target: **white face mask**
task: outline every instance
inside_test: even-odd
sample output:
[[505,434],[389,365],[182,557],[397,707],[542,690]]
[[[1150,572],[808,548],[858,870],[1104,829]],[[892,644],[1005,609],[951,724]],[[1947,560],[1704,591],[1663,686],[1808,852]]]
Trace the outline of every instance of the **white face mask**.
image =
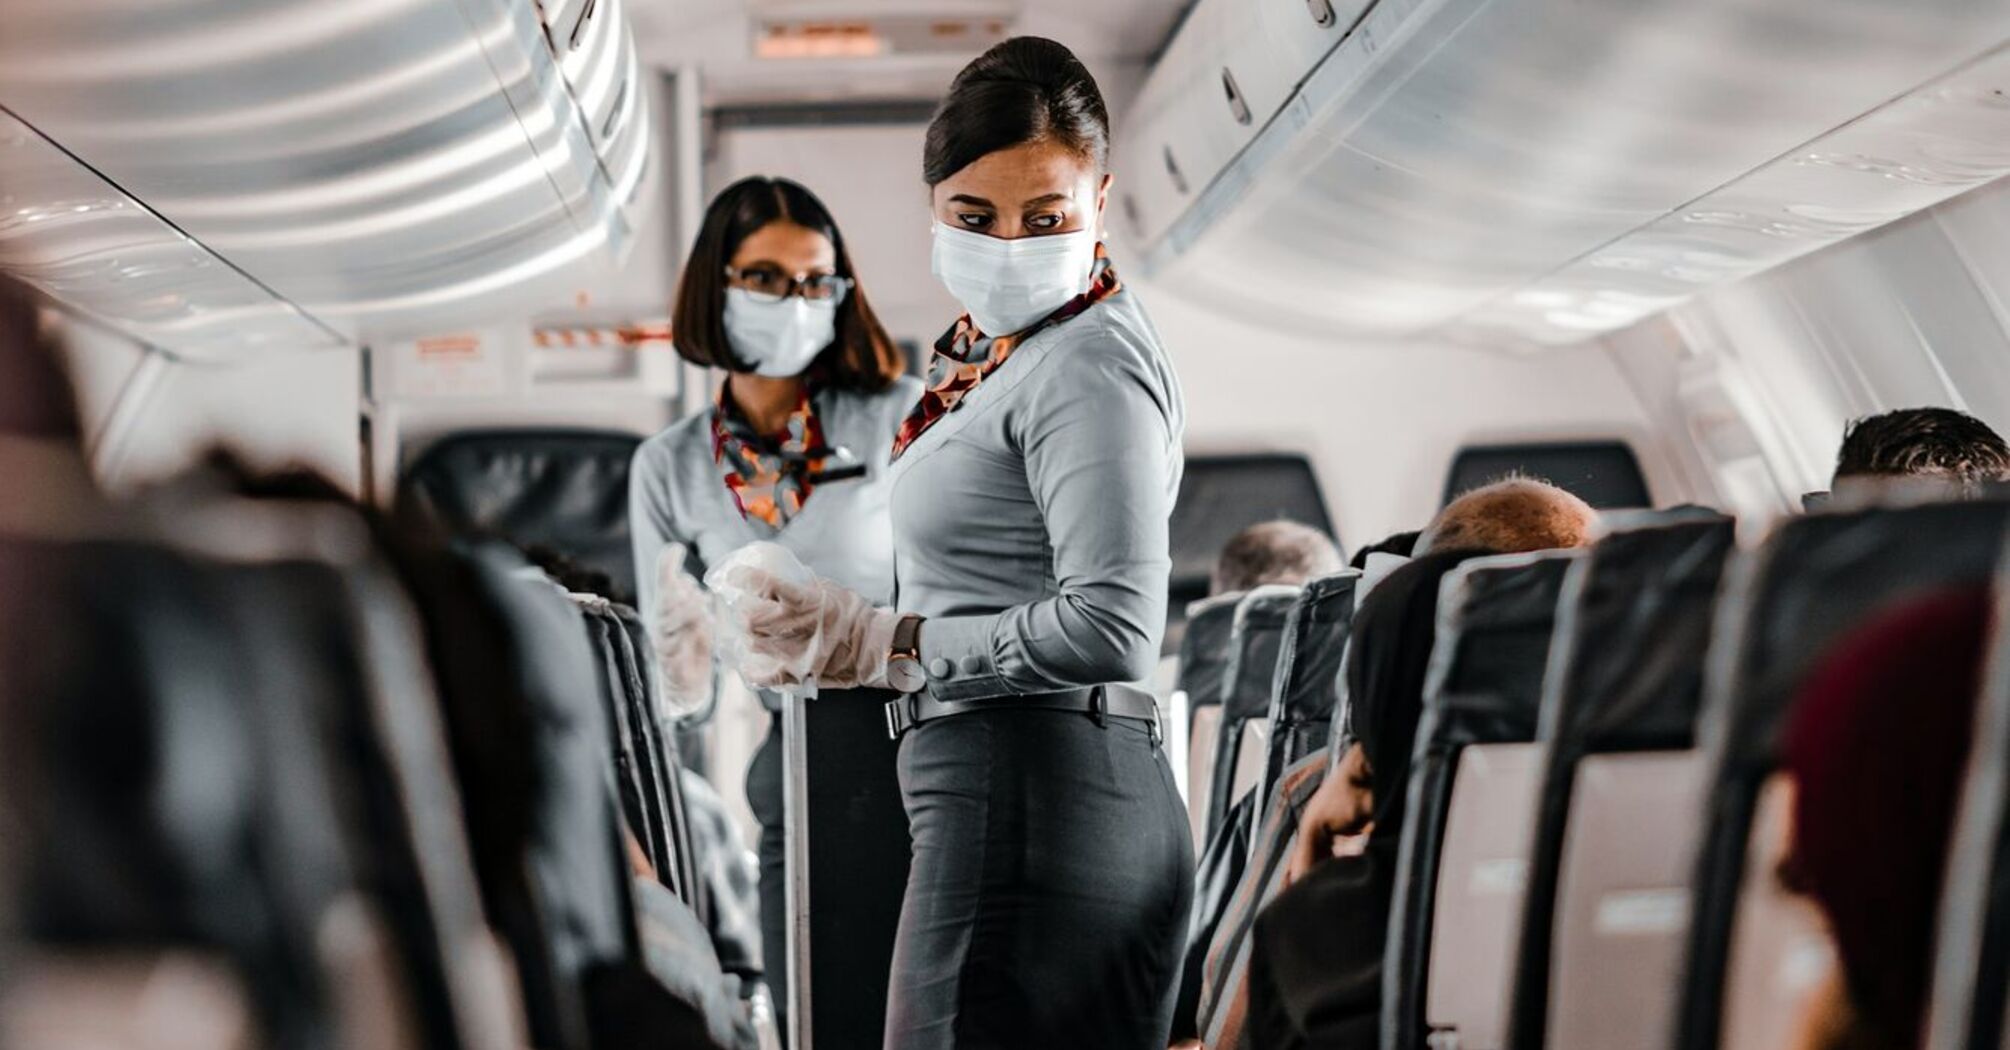
[[727,288],[723,320],[727,340],[736,357],[752,367],[753,374],[781,379],[800,375],[835,338],[836,313],[842,297],[815,302],[792,294],[779,301],[759,299],[746,289]]
[[932,271],[962,304],[983,334],[996,337],[1022,331],[1088,289],[1095,260],[1096,234],[1092,227],[1068,233],[1003,240],[937,222],[933,229]]

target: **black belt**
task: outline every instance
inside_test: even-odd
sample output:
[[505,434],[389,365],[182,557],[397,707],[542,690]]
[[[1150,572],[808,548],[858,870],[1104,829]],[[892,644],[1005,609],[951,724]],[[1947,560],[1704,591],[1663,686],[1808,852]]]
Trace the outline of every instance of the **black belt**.
[[1163,734],[1158,704],[1152,694],[1126,686],[1097,686],[1053,693],[1002,697],[970,701],[946,702],[921,694],[905,696],[884,704],[889,739],[897,740],[909,729],[928,721],[981,711],[1004,709],[1052,710],[1085,713],[1100,727],[1109,718],[1128,718],[1147,722],[1154,746],[1162,742]]

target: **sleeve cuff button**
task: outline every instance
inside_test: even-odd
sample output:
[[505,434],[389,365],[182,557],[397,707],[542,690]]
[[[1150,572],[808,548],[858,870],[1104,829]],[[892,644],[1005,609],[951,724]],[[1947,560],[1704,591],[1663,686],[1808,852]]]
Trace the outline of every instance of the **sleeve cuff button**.
[[930,676],[939,679],[949,678],[954,671],[954,667],[949,659],[945,657],[938,657],[930,662],[928,669]]

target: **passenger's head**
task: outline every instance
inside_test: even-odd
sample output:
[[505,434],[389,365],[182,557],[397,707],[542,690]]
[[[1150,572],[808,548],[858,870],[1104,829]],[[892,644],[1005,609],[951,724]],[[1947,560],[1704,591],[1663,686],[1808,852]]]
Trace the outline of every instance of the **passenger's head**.
[[1301,585],[1311,579],[1338,571],[1343,566],[1338,549],[1323,532],[1299,523],[1281,519],[1251,525],[1232,537],[1219,553],[1212,574],[1210,592],[1215,595],[1245,591],[1267,584]]
[[1835,482],[1856,478],[1924,477],[1947,480],[1967,486],[2010,478],[2010,445],[1988,425],[1968,414],[1950,409],[1926,407],[1895,410],[1858,419],[1845,429],[1834,475]]
[[1040,37],[1015,37],[995,46],[965,67],[955,78],[926,132],[923,179],[931,189],[931,206],[937,223],[950,228],[1007,240],[1097,229],[1106,200],[1109,123],[1105,102],[1089,70],[1063,45]]
[[1434,643],[1438,598],[1443,578],[1461,563],[1485,552],[1450,550],[1423,555],[1394,570],[1364,599],[1352,622],[1344,671],[1347,691],[1347,726],[1359,753],[1343,755],[1343,769],[1364,770],[1365,806],[1372,813],[1378,837],[1400,832],[1402,804],[1422,703],[1425,678]]
[[800,375],[836,387],[873,391],[885,389],[904,372],[904,360],[869,305],[835,220],[822,202],[805,187],[785,179],[758,177],[740,180],[721,192],[708,209],[680,282],[673,311],[674,341],[681,356],[697,365],[779,378]]
[[1846,1016],[1824,1018],[1808,1028],[1843,1036],[1834,1046],[1878,1050],[1910,1050],[1917,1044],[1927,995],[1939,893],[1966,756],[1991,616],[1988,590],[1981,587],[1929,596],[1880,616],[1837,643],[1798,693],[1783,740],[1784,771],[1794,780],[1793,832],[1786,869],[1790,883],[1807,894],[1824,915],[1840,959],[1843,994],[1817,1003],[1819,1011],[1847,1003]]
[[1536,479],[1516,477],[1496,482],[1467,492],[1448,504],[1419,537],[1415,548],[1421,553],[1462,550],[1502,554],[1578,547],[1590,543],[1598,513],[1578,497],[1558,487]]

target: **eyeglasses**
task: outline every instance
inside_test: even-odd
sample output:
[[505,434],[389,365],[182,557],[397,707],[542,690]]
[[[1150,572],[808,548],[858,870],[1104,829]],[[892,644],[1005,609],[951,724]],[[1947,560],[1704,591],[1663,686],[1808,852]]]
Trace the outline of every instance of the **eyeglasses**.
[[788,275],[773,267],[759,266],[743,269],[727,266],[724,271],[727,278],[759,300],[777,302],[796,294],[809,301],[841,301],[854,285],[853,279],[833,274],[798,276]]

